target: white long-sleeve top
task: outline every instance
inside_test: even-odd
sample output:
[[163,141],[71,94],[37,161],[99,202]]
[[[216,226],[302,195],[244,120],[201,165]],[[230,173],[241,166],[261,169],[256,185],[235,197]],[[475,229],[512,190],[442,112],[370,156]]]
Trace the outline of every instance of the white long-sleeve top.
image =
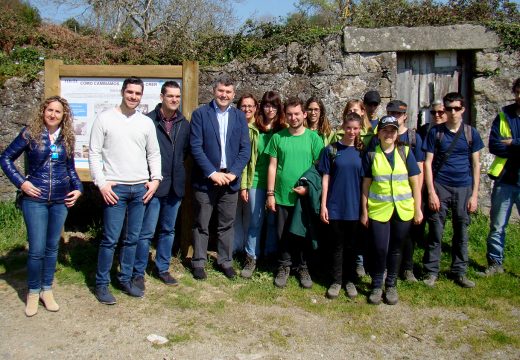
[[91,176],[95,184],[101,189],[107,181],[130,185],[144,183],[150,180],[162,180],[160,150],[156,134],[156,130],[152,120],[139,112],[127,117],[115,108],[99,114],[95,120],[91,131],[89,149],[89,164]]

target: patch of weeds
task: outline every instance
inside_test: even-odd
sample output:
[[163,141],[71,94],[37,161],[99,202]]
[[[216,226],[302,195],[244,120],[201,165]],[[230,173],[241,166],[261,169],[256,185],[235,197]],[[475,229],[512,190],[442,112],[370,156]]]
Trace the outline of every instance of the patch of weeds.
[[181,294],[174,294],[166,300],[169,305],[176,309],[181,309],[183,310],[199,308],[201,305],[194,295],[189,293],[183,293]]
[[287,337],[282,334],[279,330],[274,330],[269,332],[269,339],[272,344],[276,346],[281,347],[288,348],[289,344]]
[[25,249],[27,244],[26,235],[26,230],[21,211],[16,208],[13,202],[0,202],[0,224],[3,224],[0,228],[0,256],[4,255],[9,256],[11,252]]
[[439,346],[445,345],[446,341],[446,340],[443,335],[438,334],[434,336],[434,340],[436,344],[441,345]]
[[172,343],[175,344],[187,342],[193,339],[193,335],[192,332],[191,332],[185,331],[187,332],[182,332],[174,334],[169,334],[165,337]]
[[520,345],[520,340],[518,336],[511,336],[507,334],[502,331],[493,329],[489,331],[488,337],[492,342],[498,345],[504,346],[505,345],[511,345],[518,348]]
[[214,314],[222,314],[227,310],[227,306],[228,302],[224,300],[217,300],[217,301],[211,304],[207,307],[209,313]]
[[472,348],[472,353],[475,355],[481,355],[487,353],[491,350],[495,349],[499,349],[505,346],[512,346],[518,348],[520,347],[520,339],[516,336],[511,336],[500,330],[494,329],[490,329],[479,335],[471,336],[464,339],[463,342],[469,344]]

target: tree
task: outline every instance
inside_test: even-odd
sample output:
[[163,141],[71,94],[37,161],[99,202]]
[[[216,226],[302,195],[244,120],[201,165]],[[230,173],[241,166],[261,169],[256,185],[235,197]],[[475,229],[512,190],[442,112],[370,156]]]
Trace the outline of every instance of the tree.
[[311,23],[314,23],[318,25],[330,26],[339,25],[346,25],[349,23],[352,13],[352,0],[299,0],[296,6],[300,13],[307,15],[310,19]]

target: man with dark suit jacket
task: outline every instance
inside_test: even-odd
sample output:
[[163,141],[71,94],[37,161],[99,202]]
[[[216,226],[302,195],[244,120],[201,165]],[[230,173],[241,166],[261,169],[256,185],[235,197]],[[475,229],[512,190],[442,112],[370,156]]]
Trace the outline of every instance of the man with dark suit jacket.
[[177,280],[170,274],[169,269],[175,235],[175,225],[178,212],[185,189],[185,175],[184,160],[189,148],[190,125],[179,109],[181,101],[181,90],[179,84],[174,81],[166,81],[161,88],[160,103],[147,116],[152,119],[155,127],[161,155],[161,168],[163,179],[151,201],[147,204],[137,247],[132,278],[132,283],[141,290],[145,291],[144,276],[148,261],[150,243],[157,229],[157,243],[154,273],[165,285],[178,285]]
[[192,176],[192,182],[194,190],[194,211],[193,238],[194,253],[192,259],[193,275],[195,279],[201,280],[206,278],[204,267],[207,260],[207,250],[209,234],[208,228],[213,209],[217,207],[218,215],[217,235],[218,239],[218,251],[217,262],[225,276],[231,279],[237,275],[232,267],[233,227],[236,211],[238,191],[240,187],[240,175],[250,158],[250,146],[247,122],[243,112],[231,106],[235,93],[234,81],[226,75],[222,75],[215,82],[213,88],[214,99],[208,104],[198,108],[192,114],[190,138],[191,151],[194,161]]

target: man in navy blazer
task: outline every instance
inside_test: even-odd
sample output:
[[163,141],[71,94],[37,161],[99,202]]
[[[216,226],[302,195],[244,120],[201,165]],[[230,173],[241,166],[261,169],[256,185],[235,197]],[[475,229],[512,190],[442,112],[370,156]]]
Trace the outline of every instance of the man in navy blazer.
[[193,275],[195,279],[201,280],[206,278],[204,267],[207,260],[207,250],[209,234],[209,223],[214,206],[218,212],[217,234],[218,238],[218,253],[217,262],[226,277],[232,279],[237,275],[232,267],[233,229],[241,174],[250,157],[250,144],[247,123],[243,112],[231,106],[235,93],[234,81],[228,75],[222,75],[215,82],[213,88],[214,99],[208,104],[200,107],[193,112],[190,130],[190,140],[191,150],[194,161],[192,176],[192,183],[194,191],[194,209],[193,240],[194,253],[192,259]]

